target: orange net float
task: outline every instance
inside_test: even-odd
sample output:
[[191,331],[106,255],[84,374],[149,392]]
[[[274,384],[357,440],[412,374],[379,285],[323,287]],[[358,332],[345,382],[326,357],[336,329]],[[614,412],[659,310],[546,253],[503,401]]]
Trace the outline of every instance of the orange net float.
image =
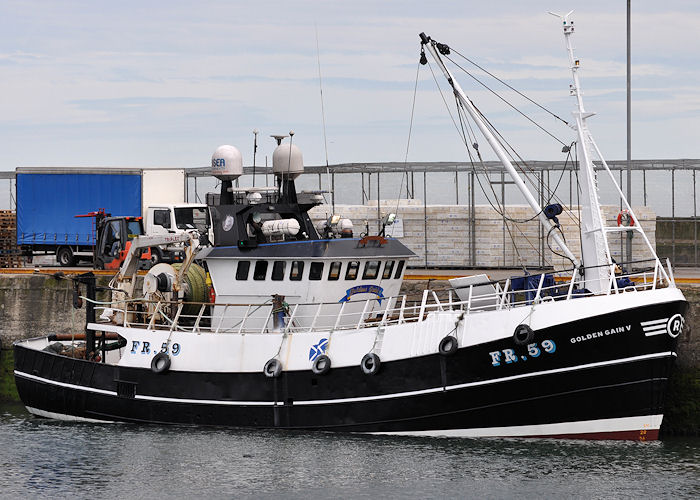
[[635,225],[635,221],[634,219],[628,210],[621,210],[617,217],[617,226],[619,227],[621,226],[630,227]]

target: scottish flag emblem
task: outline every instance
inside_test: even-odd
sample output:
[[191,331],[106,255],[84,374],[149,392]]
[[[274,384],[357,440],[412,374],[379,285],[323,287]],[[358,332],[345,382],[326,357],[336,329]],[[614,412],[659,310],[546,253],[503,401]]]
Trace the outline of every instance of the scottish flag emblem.
[[309,361],[313,361],[319,356],[325,353],[328,343],[328,339],[323,338],[316,344],[311,347],[309,353]]

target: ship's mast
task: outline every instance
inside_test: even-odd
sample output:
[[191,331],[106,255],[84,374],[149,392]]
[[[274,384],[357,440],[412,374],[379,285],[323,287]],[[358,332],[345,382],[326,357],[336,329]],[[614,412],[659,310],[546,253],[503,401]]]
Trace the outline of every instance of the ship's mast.
[[[555,226],[554,222],[545,216],[539,204],[527,187],[522,179],[510,161],[505,150],[486,124],[478,111],[464,93],[460,86],[444,63],[438,51],[445,50],[446,46],[438,43],[421,33],[421,43],[426,48],[438,65],[452,88],[456,97],[469,114],[488,142],[495,153],[534,212],[538,214],[538,218],[547,232]],[[553,230],[551,234],[554,241],[562,250],[567,257],[573,262],[575,267],[579,267],[579,261],[570,250],[557,232]]]
[[582,91],[578,75],[580,64],[579,60],[575,58],[570,36],[574,33],[574,23],[568,18],[573,11],[564,15],[553,14],[562,20],[563,29],[568,56],[573,79],[573,83],[570,87],[570,94],[576,98],[577,108],[573,113],[576,123],[580,156],[579,175],[581,194],[581,240],[585,285],[591,292],[598,293],[608,288],[611,268],[611,258],[605,228],[605,222],[601,213],[596,171],[592,161],[592,157],[597,148],[585,121],[594,114],[585,111],[583,103]]

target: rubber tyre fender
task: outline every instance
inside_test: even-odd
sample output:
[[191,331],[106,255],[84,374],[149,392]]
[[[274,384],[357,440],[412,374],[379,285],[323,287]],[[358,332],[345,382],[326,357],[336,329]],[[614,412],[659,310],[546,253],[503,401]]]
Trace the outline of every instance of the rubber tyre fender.
[[265,364],[263,370],[264,375],[269,378],[277,378],[281,375],[282,371],[282,365],[280,361],[275,358],[270,358]]
[[444,356],[448,356],[453,355],[457,351],[458,347],[458,342],[457,338],[451,335],[447,335],[441,339],[438,348],[439,353]]
[[171,360],[168,354],[164,352],[159,352],[153,357],[151,364],[151,370],[155,373],[163,373],[169,370],[171,364]]
[[362,372],[366,375],[373,375],[377,373],[381,365],[381,361],[378,355],[374,353],[368,353],[363,356],[360,365]]
[[518,346],[525,346],[533,341],[535,336],[534,332],[530,326],[525,324],[519,324],[515,329],[513,336],[513,342]]
[[322,375],[327,374],[331,367],[331,362],[330,358],[326,355],[319,355],[314,361],[312,365],[312,372],[317,375]]

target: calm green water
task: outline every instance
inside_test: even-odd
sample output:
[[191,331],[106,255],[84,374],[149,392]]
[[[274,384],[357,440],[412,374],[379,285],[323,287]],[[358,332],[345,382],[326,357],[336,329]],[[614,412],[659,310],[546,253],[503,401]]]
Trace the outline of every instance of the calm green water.
[[165,498],[457,498],[691,498],[700,496],[700,439],[675,439],[652,443],[624,442],[580,442],[576,441],[407,438],[206,428],[143,426],[127,424],[70,424],[30,417],[19,404],[0,404],[0,498]]

